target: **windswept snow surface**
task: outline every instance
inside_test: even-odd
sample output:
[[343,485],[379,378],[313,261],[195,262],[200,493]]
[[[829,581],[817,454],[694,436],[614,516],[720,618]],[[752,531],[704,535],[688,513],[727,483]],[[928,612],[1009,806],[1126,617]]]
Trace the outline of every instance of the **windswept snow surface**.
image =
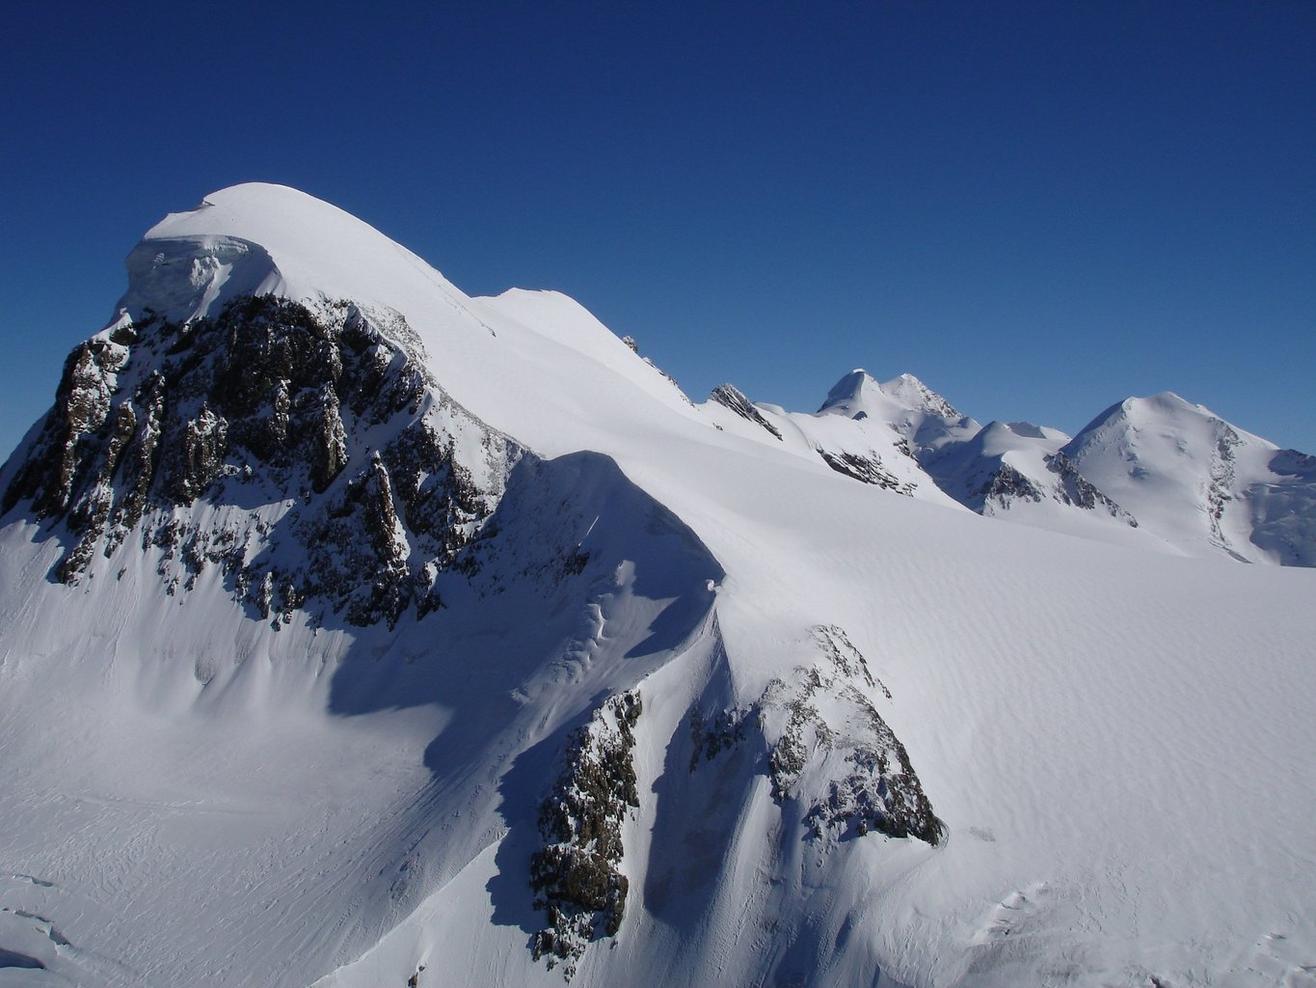
[[[277,185],[242,185],[157,225],[129,258],[130,286],[115,326],[150,309],[184,321],[246,291],[354,301],[398,312],[423,343],[432,375],[468,413],[545,459],[502,497],[501,554],[442,610],[388,627],[254,619],[209,569],[192,590],[168,596],[156,574],[159,551],[130,539],[74,588],[50,580],[63,529],[33,522],[22,503],[4,517],[0,549],[0,984],[362,986],[563,984],[527,947],[544,922],[528,886],[539,807],[568,737],[609,694],[637,688],[645,708],[634,729],[638,807],[621,825],[629,896],[619,936],[586,947],[573,985],[1308,985],[1316,983],[1316,571],[1213,563],[997,523],[959,507],[929,482],[926,499],[843,476],[815,454],[815,418],[854,423],[855,408],[800,419],[759,406],[792,443],[728,411],[696,406],[577,304],[552,292],[469,299],[416,257],[336,208]],[[757,734],[703,762],[692,742],[691,715],[746,710],[824,669],[817,628],[838,627],[867,662],[855,689],[902,742],[947,836],[938,845],[876,833],[810,838],[799,800],[776,801]],[[577,579],[546,582],[529,562],[556,546],[577,547],[587,560]],[[886,443],[922,442],[923,425],[866,415]],[[1096,429],[1075,439],[1092,456],[1123,441]],[[844,707],[822,691],[807,716],[837,719]],[[7,486],[31,439],[0,475]]]

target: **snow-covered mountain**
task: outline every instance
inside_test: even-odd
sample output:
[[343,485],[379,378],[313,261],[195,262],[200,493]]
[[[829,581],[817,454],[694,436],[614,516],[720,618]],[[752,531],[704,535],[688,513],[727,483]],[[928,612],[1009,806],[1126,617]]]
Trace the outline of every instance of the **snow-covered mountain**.
[[774,405],[753,402],[731,384],[719,387],[703,407],[718,425],[763,440],[765,432],[792,450],[816,454],[840,473],[943,504],[941,493],[977,513],[1097,540],[1190,556],[1224,556],[1248,562],[1316,566],[1316,459],[1299,451],[1281,449],[1168,392],[1148,398],[1130,398],[1106,411],[1073,439],[1058,429],[1022,422],[978,424],[909,373],[881,384],[858,368],[837,381],[817,415],[789,413]]
[[921,453],[938,449],[949,442],[967,439],[980,429],[979,423],[959,412],[944,398],[911,374],[905,373],[881,384],[861,369],[855,369],[841,379],[829,392],[819,412],[857,419],[876,419],[889,424],[907,440],[914,451]]
[[1227,422],[1203,406],[1191,403],[1169,391],[1146,398],[1129,398],[1102,413],[1063,449],[1067,459],[1086,477],[1139,518],[1142,525],[1190,554],[1216,550],[1246,561],[1316,566],[1316,458],[1278,447]]
[[[71,353],[53,404],[0,473],[0,983],[28,985],[617,985],[1263,985],[1311,981],[1316,723],[1316,571],[1183,559],[1198,531],[1166,505],[1196,497],[1203,466],[1223,507],[1198,541],[1285,562],[1309,562],[1311,464],[1192,409],[1126,403],[1075,438],[1019,424],[980,428],[915,379],[846,375],[817,414],[790,413],[724,386],[701,406],[570,298],[540,291],[471,299],[413,254],[338,209],[288,188],[255,184],[226,189],[154,226],[128,258],[129,287],[109,325]],[[977,516],[1026,517],[1026,505],[1054,505],[1048,531]]]
[[955,410],[946,400],[908,373],[881,385],[860,368],[844,376],[831,390],[817,414],[789,412],[777,405],[753,402],[732,384],[720,385],[701,408],[719,427],[762,441],[769,435],[785,448],[808,459],[819,458],[835,471],[860,481],[947,506],[953,503],[918,464],[945,445],[970,438],[981,428],[976,422]]
[[700,409],[720,429],[781,448],[813,464],[822,463],[834,471],[862,483],[951,507],[953,502],[919,466],[909,439],[890,421],[861,415],[857,418],[823,412],[815,414],[789,412],[779,406],[753,403],[731,383],[717,387]]

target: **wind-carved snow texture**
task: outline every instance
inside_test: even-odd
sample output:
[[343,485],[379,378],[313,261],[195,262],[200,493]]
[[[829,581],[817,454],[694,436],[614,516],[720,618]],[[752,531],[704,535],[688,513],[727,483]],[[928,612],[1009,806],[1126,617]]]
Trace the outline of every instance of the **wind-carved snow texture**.
[[639,801],[632,751],[635,744],[634,728],[643,709],[638,690],[614,695],[595,710],[588,724],[575,731],[568,741],[565,767],[539,812],[539,830],[545,845],[531,857],[531,885],[536,895],[535,908],[547,911],[548,926],[533,935],[530,947],[536,960],[546,957],[549,968],[561,959],[568,981],[575,973],[576,963],[590,942],[619,933],[630,883],[618,867],[623,854],[622,825]]
[[819,657],[809,665],[796,666],[790,678],[774,678],[749,709],[719,711],[707,717],[694,710],[691,715],[692,753],[690,771],[744,741],[751,727],[761,734],[767,750],[765,766],[775,801],[799,801],[809,835],[816,840],[845,840],[875,832],[898,838],[914,837],[934,846],[941,842],[945,827],[935,815],[905,749],[862,688],[880,691],[888,701],[892,693],[870,672],[866,660],[840,627],[822,624],[813,629],[813,642]]
[[724,406],[747,420],[764,428],[778,440],[782,440],[782,433],[764,417],[743,392],[730,383],[720,385],[711,392],[710,399]]
[[[73,350],[40,437],[4,495],[4,510],[30,499],[35,517],[59,524],[69,547],[54,570],[57,580],[74,585],[84,578],[98,549],[110,560],[139,525],[142,547],[160,550],[159,573],[168,593],[190,588],[207,565],[219,566],[231,591],[266,617],[286,620],[311,599],[322,600],[352,624],[393,623],[411,604],[420,616],[441,606],[435,578],[448,568],[473,565],[473,558],[457,559],[495,508],[508,472],[523,451],[452,402],[426,371],[421,346],[400,316],[343,302],[324,302],[315,313],[302,304],[266,296],[238,299],[214,317],[179,325],[149,317],[137,326],[128,321]],[[180,512],[201,500],[212,512]]]

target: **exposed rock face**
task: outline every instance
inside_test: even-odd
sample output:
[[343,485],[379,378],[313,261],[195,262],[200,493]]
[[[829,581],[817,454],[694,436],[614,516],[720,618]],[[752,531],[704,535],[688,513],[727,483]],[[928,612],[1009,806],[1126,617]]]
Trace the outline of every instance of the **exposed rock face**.
[[1047,469],[1058,476],[1059,484],[1054,496],[1061,502],[1090,510],[1101,510],[1133,527],[1137,527],[1137,520],[1130,514],[1079,473],[1078,469],[1062,450],[1046,457]]
[[865,455],[844,451],[831,451],[818,447],[817,452],[827,465],[837,472],[856,480],[909,496],[913,495],[914,489],[912,484],[900,482],[897,476],[883,467],[881,459],[876,453]]
[[[180,326],[153,318],[122,324],[73,350],[66,364],[55,406],[4,494],[5,511],[30,501],[32,514],[70,544],[53,575],[70,585],[87,576],[98,550],[110,558],[138,527],[143,547],[162,550],[159,570],[167,592],[190,587],[209,564],[218,564],[231,589],[264,616],[284,616],[318,597],[355,624],[394,621],[413,603],[422,614],[440,605],[434,579],[457,560],[495,508],[508,473],[525,452],[457,406],[425,371],[419,341],[397,313],[326,301],[315,307],[264,296],[238,298],[217,316]],[[203,500],[214,509],[205,524],[175,520],[173,510]],[[383,449],[372,449],[367,434],[389,437]]]
[[1103,513],[1132,527],[1137,527],[1137,520],[1083,476],[1062,450],[1044,456],[1045,467],[1054,479],[1034,480],[1007,463],[1001,461],[977,487],[969,490],[967,496],[960,495],[964,504],[979,513],[990,514],[1017,501],[1041,502],[1049,499],[1065,505]]
[[742,743],[746,739],[747,727],[746,711],[737,710],[720,710],[706,718],[696,710],[692,710],[690,716],[692,751],[689,771],[694,772],[702,762],[712,760],[720,753]]
[[[319,492],[325,490],[347,463],[346,433],[340,414],[338,394],[328,383],[322,387],[317,403],[319,407],[319,420],[316,431],[311,440],[312,457],[311,464],[311,480],[314,491]],[[282,389],[280,395],[286,395],[286,389]]]
[[851,641],[843,629],[836,625],[818,625],[813,630],[814,641],[823,655],[841,674],[854,680],[859,680],[871,687],[878,689],[887,700],[893,699],[892,693],[881,680],[873,676],[862,653]]
[[228,422],[203,403],[196,417],[187,421],[182,431],[182,443],[173,450],[173,462],[167,463],[166,472],[171,494],[178,504],[191,504],[219,474],[227,449]]
[[749,421],[762,427],[779,440],[783,438],[781,432],[764,417],[743,392],[730,383],[720,385],[711,392],[710,399],[720,404]]
[[913,837],[934,845],[944,837],[944,826],[934,814],[905,749],[860,685],[879,690],[888,701],[891,692],[872,675],[863,656],[838,626],[815,627],[816,661],[796,668],[794,677],[773,679],[756,703],[747,709],[722,711],[707,717],[691,712],[693,748],[691,770],[745,740],[751,729],[761,734],[766,750],[765,771],[771,781],[773,797],[779,802],[795,800],[805,804],[804,818],[814,840],[846,839],[876,832],[898,838]]
[[614,695],[595,711],[589,723],[575,732],[569,741],[565,768],[540,809],[539,828],[545,846],[531,857],[531,885],[536,894],[535,908],[547,910],[548,927],[535,934],[531,945],[535,958],[547,957],[550,968],[559,959],[565,962],[565,975],[571,978],[577,961],[589,942],[619,933],[630,883],[617,867],[623,855],[621,827],[631,809],[640,806],[631,752],[635,742],[633,731],[643,709],[638,691]]
[[971,493],[968,504],[979,509],[991,502],[1001,505],[1020,499],[1039,502],[1045,497],[1044,493],[1027,477],[1009,465],[1003,463],[993,472],[979,489]]
[[1210,477],[1207,489],[1207,509],[1210,522],[1212,540],[1221,547],[1231,551],[1229,539],[1222,529],[1221,520],[1227,503],[1234,499],[1231,491],[1234,485],[1236,450],[1242,443],[1242,439],[1230,425],[1222,420],[1216,420],[1214,424],[1216,429],[1216,442],[1210,462]]
[[[108,339],[95,339],[77,346],[66,360],[53,409],[48,413],[42,435],[43,456],[40,462],[29,461],[20,470],[4,496],[3,506],[6,513],[22,499],[31,499],[37,518],[62,515],[70,507],[75,489],[85,482],[90,463],[99,445],[98,438],[109,416],[118,371],[128,360],[127,348]],[[121,433],[124,424],[116,423],[115,434]]]

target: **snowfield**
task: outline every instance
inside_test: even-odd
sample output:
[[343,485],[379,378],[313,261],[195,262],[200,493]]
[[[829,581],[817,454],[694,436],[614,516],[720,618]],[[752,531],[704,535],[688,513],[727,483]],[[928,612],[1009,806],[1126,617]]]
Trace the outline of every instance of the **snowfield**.
[[[54,407],[0,472],[0,493],[18,491],[0,526],[0,985],[317,986],[575,985],[1168,986],[1316,986],[1316,569],[1315,543],[1316,467],[1170,394],[1118,404],[1076,437],[1020,423],[979,426],[914,378],[845,377],[817,414],[790,413],[729,390],[699,405],[569,297],[542,291],[470,299],[416,256],[337,208],[279,185],[228,188],[154,226],[128,258],[129,287],[113,320],[69,368]],[[244,332],[296,370],[253,396],[260,362],[224,361]],[[531,890],[531,861],[556,843],[575,865],[547,892]],[[304,304],[242,323],[227,306],[265,294]],[[626,891],[615,936],[589,901],[597,884]],[[622,728],[608,700],[631,690],[639,696],[633,727]],[[571,806],[557,831],[544,805]],[[132,512],[136,475],[150,497]]]

